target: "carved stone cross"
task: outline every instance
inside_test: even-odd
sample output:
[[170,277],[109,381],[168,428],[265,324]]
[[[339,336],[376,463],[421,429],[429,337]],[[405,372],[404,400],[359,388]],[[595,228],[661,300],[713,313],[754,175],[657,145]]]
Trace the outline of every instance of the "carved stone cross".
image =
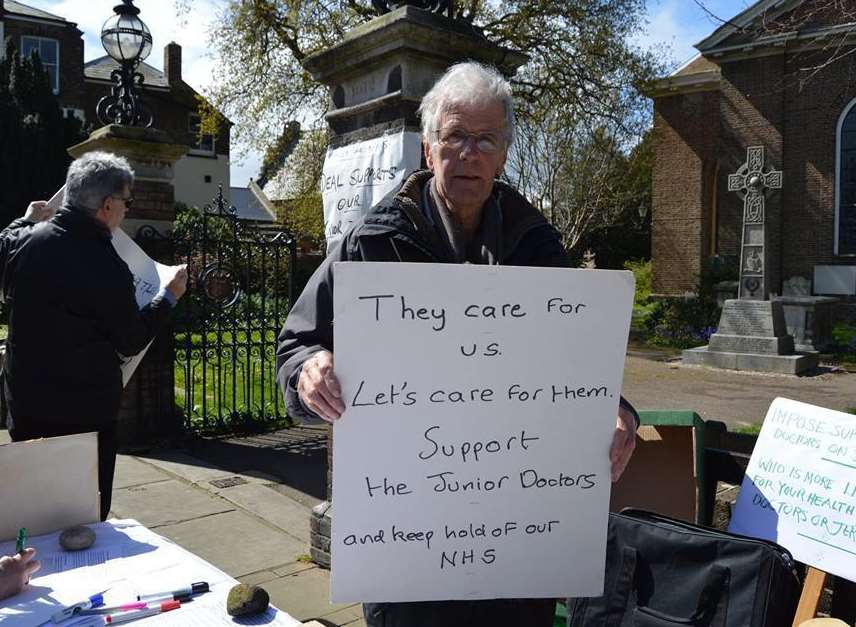
[[782,170],[765,169],[765,150],[763,146],[747,147],[747,160],[740,167],[737,172],[728,176],[728,191],[736,191],[744,200],[743,226],[740,265],[739,298],[757,300],[764,300],[768,297],[769,288],[766,284],[768,261],[766,254],[765,219],[765,194],[767,190],[782,188],[783,178]]

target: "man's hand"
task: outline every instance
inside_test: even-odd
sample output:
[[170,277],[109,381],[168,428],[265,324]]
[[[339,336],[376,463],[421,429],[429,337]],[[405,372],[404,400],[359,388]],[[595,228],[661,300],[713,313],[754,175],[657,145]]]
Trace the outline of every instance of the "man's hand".
[[23,217],[26,220],[34,222],[39,222],[44,221],[52,217],[54,211],[52,208],[47,206],[47,201],[35,201],[30,203]]
[[20,593],[29,581],[31,575],[40,569],[40,562],[33,559],[36,552],[34,548],[27,548],[23,552],[10,556],[0,557],[0,600]]
[[618,416],[616,422],[616,426],[610,450],[611,472],[612,481],[617,482],[624,471],[630,459],[635,448],[636,440],[636,423],[635,418],[632,413],[623,407],[619,407]]
[[319,351],[304,363],[298,380],[297,391],[303,404],[323,419],[331,423],[340,417],[345,409],[341,396],[341,388],[333,369],[333,354],[328,351]]
[[180,299],[186,291],[188,276],[186,264],[179,267],[179,269],[171,280],[167,283],[166,287],[176,299]]

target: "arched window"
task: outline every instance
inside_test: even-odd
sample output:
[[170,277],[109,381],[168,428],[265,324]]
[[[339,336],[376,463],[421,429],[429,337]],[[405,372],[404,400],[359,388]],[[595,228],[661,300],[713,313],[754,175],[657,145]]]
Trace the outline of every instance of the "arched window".
[[856,255],[856,100],[852,100],[845,108],[839,120],[837,134],[836,183],[835,243],[835,255]]

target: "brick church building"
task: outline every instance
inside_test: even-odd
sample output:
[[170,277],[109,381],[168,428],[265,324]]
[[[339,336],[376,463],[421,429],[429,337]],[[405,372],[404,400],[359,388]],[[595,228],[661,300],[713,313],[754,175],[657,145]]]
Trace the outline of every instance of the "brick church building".
[[[744,203],[738,193],[728,190],[728,176],[737,172],[747,159],[747,147],[763,146],[766,170],[782,171],[781,189],[767,189],[766,205],[769,293],[781,294],[784,283],[797,276],[812,282],[812,293],[838,296],[852,311],[856,296],[856,10],[843,9],[849,3],[834,3],[827,0],[759,0],[695,45],[700,54],[685,66],[657,82],[651,93],[654,101],[655,162],[652,223],[653,289],[656,294],[674,296],[694,291],[702,268],[714,257],[739,261]],[[753,263],[743,251],[742,266]],[[819,10],[820,5],[831,5],[834,11]]]

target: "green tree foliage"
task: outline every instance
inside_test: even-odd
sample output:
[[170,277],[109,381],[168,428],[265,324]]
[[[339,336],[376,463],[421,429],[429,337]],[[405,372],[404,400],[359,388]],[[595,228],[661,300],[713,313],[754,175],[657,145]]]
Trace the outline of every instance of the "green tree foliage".
[[58,101],[51,88],[48,76],[37,55],[22,59],[10,39],[4,60],[0,60],[0,225],[5,226],[12,220],[23,215],[28,203],[33,200],[50,198],[64,182],[67,168],[71,159],[66,151],[67,147],[83,140],[85,136],[78,119],[63,117]]
[[[608,118],[625,127],[630,121],[626,113],[630,108],[646,117],[644,100],[636,88],[655,75],[657,66],[653,55],[633,48],[627,41],[643,26],[645,0],[564,0],[558,3],[535,0],[473,0],[459,4],[458,17],[469,22],[491,42],[526,52],[531,59],[513,80],[523,117],[542,111],[556,111],[565,121],[574,118]],[[320,119],[328,104],[327,88],[315,82],[300,63],[309,55],[340,42],[347,31],[376,17],[368,0],[255,0],[251,2],[232,0],[225,10],[212,41],[219,59],[212,103],[236,122],[236,140],[263,150],[281,133],[282,119]]]
[[278,173],[271,179],[265,190],[268,195],[277,199],[280,220],[296,237],[302,250],[320,250],[324,248],[324,230],[322,200],[318,184],[322,174],[323,164],[329,141],[328,133],[321,129],[311,129],[301,132],[300,139],[283,161]]
[[285,164],[285,160],[289,157],[296,147],[301,138],[301,126],[299,121],[291,121],[285,124],[284,130],[275,143],[269,146],[265,153],[261,166],[257,182],[260,188],[264,188],[270,179],[277,175]]
[[615,181],[609,200],[613,208],[605,212],[612,219],[603,221],[585,233],[578,244],[571,252],[581,254],[581,251],[590,250],[595,254],[596,263],[598,268],[618,269],[624,267],[627,261],[649,259],[651,255],[651,228],[653,165],[654,155],[653,134],[650,130],[645,133],[642,140],[626,154],[619,152],[609,176]]

